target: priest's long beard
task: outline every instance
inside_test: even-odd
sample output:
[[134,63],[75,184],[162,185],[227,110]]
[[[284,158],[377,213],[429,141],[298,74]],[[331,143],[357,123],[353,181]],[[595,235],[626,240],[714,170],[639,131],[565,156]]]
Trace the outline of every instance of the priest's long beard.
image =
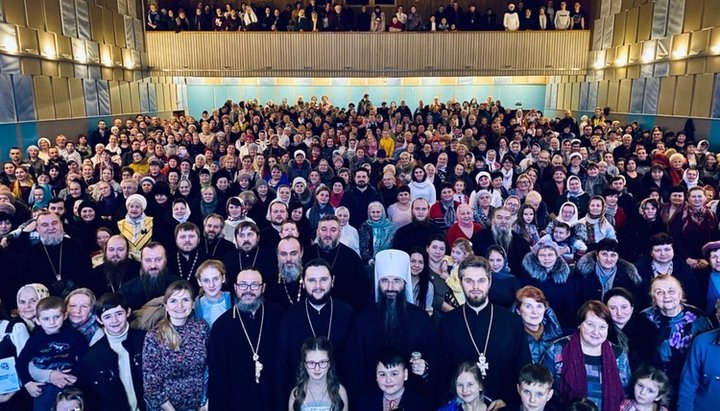
[[404,291],[397,291],[394,297],[388,297],[384,292],[380,292],[379,299],[379,306],[380,310],[383,315],[383,321],[384,341],[386,346],[398,347],[405,330],[406,324],[406,299]]
[[289,283],[290,282],[295,282],[300,276],[302,269],[301,263],[279,263],[278,266],[279,272],[285,282]]
[[41,236],[40,235],[40,240],[44,245],[49,246],[53,246],[58,245],[62,242],[64,234],[62,233],[56,233],[52,234],[45,234]]
[[495,243],[503,248],[507,252],[509,249],[512,238],[512,232],[508,229],[492,226],[491,230]]
[[167,267],[163,267],[157,275],[153,275],[148,273],[141,269],[140,276],[144,292],[145,292],[146,296],[153,298],[164,295],[165,290],[167,282],[168,271]]
[[106,282],[111,285],[112,289],[119,289],[127,271],[129,264],[129,259],[126,258],[121,261],[117,263],[113,262],[107,259],[104,264],[103,269],[105,276]]

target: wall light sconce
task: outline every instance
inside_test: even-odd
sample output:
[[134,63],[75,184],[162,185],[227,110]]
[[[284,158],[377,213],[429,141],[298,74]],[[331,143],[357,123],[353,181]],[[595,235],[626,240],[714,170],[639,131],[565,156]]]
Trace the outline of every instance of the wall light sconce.
[[652,50],[646,50],[643,54],[641,58],[641,61],[644,63],[648,63],[654,60],[654,51]]
[[43,56],[49,59],[54,59],[58,56],[56,56],[54,48],[50,46],[47,46],[43,49],[42,54]]
[[687,50],[683,47],[681,47],[674,51],[673,50],[672,57],[675,59],[680,59],[687,56]]
[[102,60],[102,64],[106,66],[112,66],[113,64],[113,62],[111,58],[107,57]]
[[713,54],[720,54],[720,43],[711,47],[710,50]]
[[2,49],[8,52],[15,53],[19,50],[18,49],[17,38],[13,36],[7,35],[2,39],[2,41],[0,44],[0,49]]
[[621,66],[621,67],[627,64],[627,57],[625,56],[621,56],[616,59],[615,63],[617,66]]

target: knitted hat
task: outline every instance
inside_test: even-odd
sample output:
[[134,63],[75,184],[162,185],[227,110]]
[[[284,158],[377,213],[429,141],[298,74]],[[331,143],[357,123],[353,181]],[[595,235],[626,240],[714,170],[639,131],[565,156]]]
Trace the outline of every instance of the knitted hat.
[[142,195],[138,194],[134,194],[130,196],[129,196],[126,201],[126,207],[129,208],[131,204],[135,203],[139,203],[142,209],[145,210],[147,207],[147,200]]
[[292,185],[293,186],[294,186],[299,183],[301,183],[306,186],[307,186],[307,184],[306,180],[302,177],[297,177],[293,180]]
[[376,254],[375,259],[375,266],[374,270],[375,280],[375,292],[376,302],[379,298],[379,284],[381,279],[385,277],[397,277],[403,279],[405,282],[404,290],[407,301],[413,301],[413,295],[411,278],[410,259],[409,255],[404,251],[393,249],[387,249]]
[[490,173],[486,171],[482,171],[477,174],[475,178],[477,184],[478,183],[479,183],[480,178],[484,176],[490,179],[491,177]]
[[296,150],[294,153],[293,157],[298,157],[296,156],[300,155],[304,157],[306,156],[305,152],[301,150]]

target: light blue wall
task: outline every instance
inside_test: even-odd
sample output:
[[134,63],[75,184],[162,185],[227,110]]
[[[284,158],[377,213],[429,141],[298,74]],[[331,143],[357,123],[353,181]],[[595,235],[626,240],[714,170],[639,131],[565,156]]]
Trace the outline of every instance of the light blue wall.
[[474,97],[481,100],[491,96],[502,101],[505,106],[514,107],[518,101],[526,108],[544,108],[545,85],[526,85],[506,84],[484,85],[457,85],[451,86],[437,85],[408,86],[389,84],[382,86],[344,86],[340,85],[324,86],[298,85],[294,86],[256,85],[249,86],[224,84],[218,85],[192,84],[188,83],[188,106],[190,114],[198,118],[202,111],[220,107],[228,99],[238,101],[256,98],[263,104],[269,100],[279,103],[284,97],[293,102],[301,95],[307,102],[310,97],[327,95],[333,103],[345,107],[349,102],[357,103],[366,92],[377,106],[383,101],[394,101],[398,103],[404,99],[413,110],[421,98],[427,105],[436,95],[443,101],[455,98],[459,101],[469,100]]

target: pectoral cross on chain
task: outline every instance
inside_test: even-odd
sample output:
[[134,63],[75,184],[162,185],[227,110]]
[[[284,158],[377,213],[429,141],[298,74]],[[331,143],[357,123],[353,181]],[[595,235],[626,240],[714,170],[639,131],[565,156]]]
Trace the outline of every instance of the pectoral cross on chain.
[[487,372],[489,369],[489,364],[484,354],[485,353],[481,353],[478,358],[478,362],[476,363],[478,367],[481,372],[483,377],[487,377]]
[[262,370],[263,370],[263,365],[259,360],[259,355],[255,354],[252,356],[255,366],[255,379],[256,383],[259,383]]

